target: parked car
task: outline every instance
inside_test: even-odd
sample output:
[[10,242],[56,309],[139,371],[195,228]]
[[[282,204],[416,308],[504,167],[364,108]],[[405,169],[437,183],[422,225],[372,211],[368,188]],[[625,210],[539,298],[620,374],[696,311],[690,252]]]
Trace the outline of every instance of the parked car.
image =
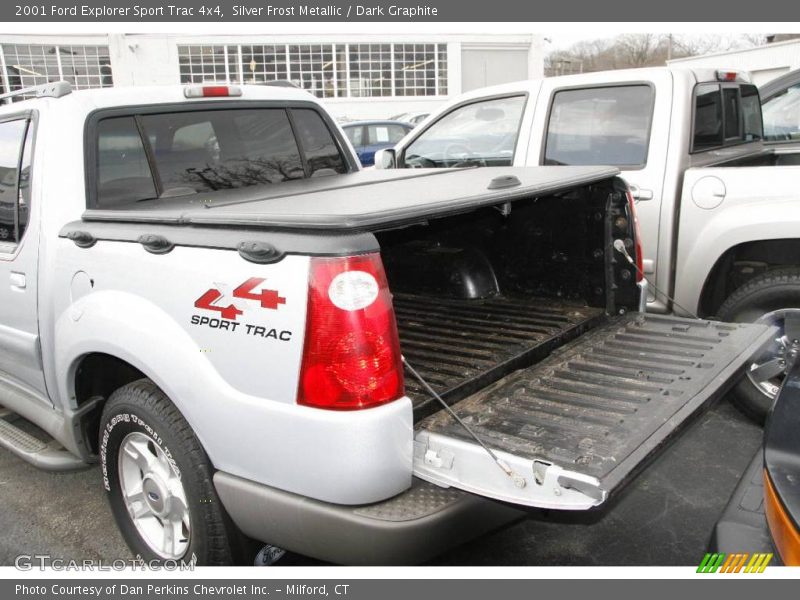
[[390,116],[390,120],[396,121],[400,121],[408,123],[414,126],[418,125],[428,117],[430,113],[428,112],[418,112],[407,112],[398,114],[391,117]]
[[710,546],[711,552],[729,555],[747,553],[773,554],[776,558],[773,563],[800,567],[800,435],[800,365],[795,356],[789,374],[783,384],[767,422],[763,446],[756,454],[715,526]]
[[723,392],[753,353],[775,337],[775,328],[643,314],[645,284],[633,267],[642,259],[632,196],[614,167],[548,167],[387,172],[362,170],[345,137],[315,98],[297,89],[262,86],[114,88],[76,92],[63,82],[33,90],[41,97],[0,107],[0,169],[20,169],[30,177],[7,177],[10,198],[26,200],[31,220],[21,236],[0,245],[0,396],[6,409],[42,428],[54,441],[44,441],[7,419],[0,420],[0,445],[40,468],[62,471],[98,462],[114,518],[132,551],[147,561],[182,560],[214,565],[241,559],[247,538],[337,563],[422,562],[439,551],[520,517],[517,506],[582,511],[603,505],[693,417]]
[[[733,72],[669,67],[601,72],[514,83],[477,90],[453,100],[376,161],[379,167],[432,167],[552,165],[612,165],[620,168],[636,199],[644,246],[644,271],[651,282],[647,311],[718,318],[739,322],[770,322],[783,329],[784,320],[800,310],[800,196],[796,183],[800,174],[800,151],[795,143],[773,143],[773,102],[780,102],[782,113],[793,115],[796,130],[799,108],[796,82],[778,99],[766,104],[768,135],[763,139],[759,93],[745,75]],[[734,394],[737,404],[758,420],[763,420],[787,369],[786,352],[800,350],[800,341],[781,335],[749,368]]]
[[354,148],[362,166],[373,166],[375,152],[381,149],[392,147],[410,131],[414,128],[409,124],[387,120],[388,121],[358,121],[347,123],[341,126]]

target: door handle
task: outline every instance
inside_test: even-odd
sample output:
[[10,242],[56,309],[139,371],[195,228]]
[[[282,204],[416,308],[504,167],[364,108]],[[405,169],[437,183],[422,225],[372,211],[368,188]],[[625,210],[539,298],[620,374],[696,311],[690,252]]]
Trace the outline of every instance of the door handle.
[[10,282],[12,290],[23,291],[26,287],[26,276],[24,273],[16,272],[11,272],[10,277]]
[[653,199],[654,195],[652,190],[640,188],[639,186],[633,185],[632,184],[629,186],[631,193],[632,197],[636,200],[644,201]]

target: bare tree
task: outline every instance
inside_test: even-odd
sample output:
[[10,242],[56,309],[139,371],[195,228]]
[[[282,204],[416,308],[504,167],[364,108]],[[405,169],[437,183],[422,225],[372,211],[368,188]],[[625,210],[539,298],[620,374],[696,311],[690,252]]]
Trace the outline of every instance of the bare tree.
[[636,33],[620,35],[614,38],[606,39],[581,41],[566,49],[555,51],[546,57],[545,70],[546,75],[554,75],[615,69],[664,65],[668,59],[699,55],[759,45],[767,42],[767,36],[756,34],[725,35],[717,34],[692,35],[686,34],[670,34]]

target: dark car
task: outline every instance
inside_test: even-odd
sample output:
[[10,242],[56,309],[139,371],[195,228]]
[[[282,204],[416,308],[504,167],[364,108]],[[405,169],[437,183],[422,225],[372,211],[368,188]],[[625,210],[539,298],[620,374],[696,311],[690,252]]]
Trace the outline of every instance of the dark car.
[[[727,555],[739,553],[760,553],[775,554],[774,563],[800,567],[800,433],[800,362],[795,351],[785,359],[793,361],[794,365],[781,387],[766,424],[763,447],[757,453],[733,494],[725,510],[716,525],[712,537],[710,551]],[[794,321],[800,329],[800,316]]]
[[413,129],[413,125],[407,123],[389,120],[376,120],[372,121],[360,121],[348,123],[342,126],[345,133],[354,147],[362,166],[370,166],[374,165],[375,152],[381,149],[392,147]]

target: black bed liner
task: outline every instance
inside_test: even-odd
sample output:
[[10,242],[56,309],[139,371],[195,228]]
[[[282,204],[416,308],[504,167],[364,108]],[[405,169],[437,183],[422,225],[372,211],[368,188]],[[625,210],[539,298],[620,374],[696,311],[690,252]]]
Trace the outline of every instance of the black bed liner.
[[462,212],[529,197],[549,195],[614,177],[620,172],[612,167],[543,166],[539,167],[492,167],[461,169],[416,169],[360,171],[355,173],[266,185],[139,202],[114,209],[89,209],[83,215],[83,221],[194,226],[218,226],[340,231],[381,229]]
[[[393,299],[403,354],[408,361],[440,395],[450,403],[460,400],[516,369],[542,359],[557,347],[576,337],[604,318],[604,310],[555,299],[535,298],[447,299],[408,294],[395,294]],[[411,376],[405,382],[407,394],[417,407],[431,398]],[[417,409],[417,418],[425,413]]]
[[[537,364],[514,372],[453,406],[456,413],[491,449],[528,461],[542,461],[596,480],[599,502],[633,475],[689,418],[726,392],[750,357],[772,338],[775,330],[761,325],[722,323],[654,315],[629,314],[588,332]],[[422,435],[427,445],[431,434],[447,453],[455,453],[455,462],[449,473],[419,462],[419,477],[508,501],[510,495],[482,488],[482,481],[468,483],[467,460],[461,460],[461,473],[454,474],[464,442],[473,447],[474,441],[446,412],[441,411],[417,424],[417,441]],[[520,503],[526,504],[522,490]]]

